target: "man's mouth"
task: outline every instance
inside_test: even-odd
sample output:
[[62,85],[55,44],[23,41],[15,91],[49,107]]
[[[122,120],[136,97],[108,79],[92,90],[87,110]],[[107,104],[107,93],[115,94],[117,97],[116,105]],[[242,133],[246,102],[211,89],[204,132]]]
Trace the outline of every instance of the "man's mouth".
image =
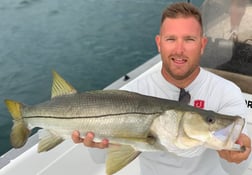
[[177,64],[183,64],[188,61],[184,58],[172,57],[173,62],[175,62]]

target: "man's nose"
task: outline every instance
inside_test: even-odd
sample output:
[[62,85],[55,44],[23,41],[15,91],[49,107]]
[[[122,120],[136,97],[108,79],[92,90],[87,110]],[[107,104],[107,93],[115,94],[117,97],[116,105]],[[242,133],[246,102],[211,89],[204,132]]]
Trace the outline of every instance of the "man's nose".
[[176,42],[175,49],[176,54],[182,54],[185,50],[184,46],[184,42],[179,40]]

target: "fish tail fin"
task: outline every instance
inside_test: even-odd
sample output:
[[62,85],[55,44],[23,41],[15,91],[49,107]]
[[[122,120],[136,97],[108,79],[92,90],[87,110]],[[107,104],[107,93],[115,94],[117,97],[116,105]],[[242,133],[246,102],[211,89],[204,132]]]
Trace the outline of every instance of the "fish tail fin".
[[5,103],[8,109],[12,116],[13,120],[13,124],[10,136],[10,140],[13,147],[15,148],[19,148],[23,146],[26,142],[29,136],[30,132],[26,124],[23,119],[22,114],[22,112],[21,112],[24,105],[21,103],[11,100],[7,100],[9,99],[5,100]]

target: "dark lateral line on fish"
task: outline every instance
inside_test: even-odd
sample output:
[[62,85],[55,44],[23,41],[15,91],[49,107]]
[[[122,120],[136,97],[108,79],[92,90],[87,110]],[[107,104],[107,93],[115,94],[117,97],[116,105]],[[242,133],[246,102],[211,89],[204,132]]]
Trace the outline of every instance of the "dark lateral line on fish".
[[81,119],[86,118],[84,119],[93,118],[99,118],[111,116],[126,115],[126,114],[129,115],[135,114],[148,115],[155,115],[160,114],[159,112],[153,113],[144,113],[136,112],[133,112],[129,113],[122,113],[112,114],[108,114],[93,116],[87,116],[71,117],[62,117],[46,116],[34,116],[22,117],[27,119],[34,118],[43,118],[58,119]]

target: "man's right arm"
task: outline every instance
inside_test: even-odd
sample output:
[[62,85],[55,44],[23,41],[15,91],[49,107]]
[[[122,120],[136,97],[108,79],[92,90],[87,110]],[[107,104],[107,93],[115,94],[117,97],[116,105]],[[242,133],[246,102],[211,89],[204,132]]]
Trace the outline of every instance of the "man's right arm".
[[[79,131],[73,131],[72,135],[72,139],[74,143],[78,144],[79,143],[84,143],[82,144],[89,148],[90,148],[89,151],[90,155],[95,162],[98,163],[103,163],[105,162],[106,154],[106,150],[103,148],[107,148],[109,144],[109,141],[106,139],[104,139],[100,142],[94,142],[94,137],[95,137],[94,133],[90,132],[87,133],[85,137],[86,138],[81,137]],[[98,148],[99,149],[94,149],[94,148]]]

